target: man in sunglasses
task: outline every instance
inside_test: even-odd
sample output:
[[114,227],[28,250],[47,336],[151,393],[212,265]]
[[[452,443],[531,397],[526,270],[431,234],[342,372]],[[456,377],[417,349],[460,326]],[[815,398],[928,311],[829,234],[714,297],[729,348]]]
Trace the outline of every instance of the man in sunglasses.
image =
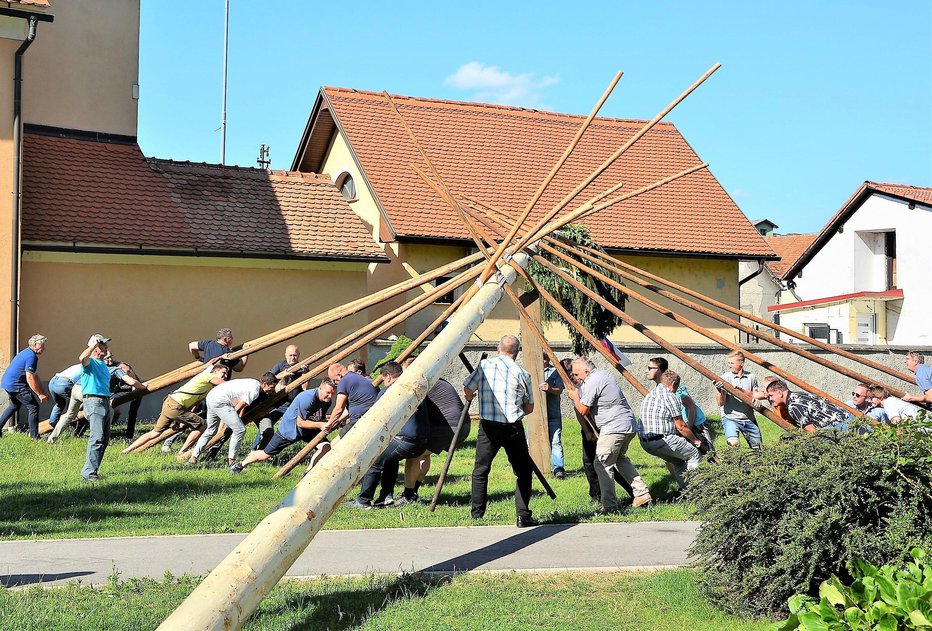
[[872,398],[869,391],[871,386],[865,383],[859,383],[853,389],[851,393],[851,399],[845,404],[860,411],[862,416],[866,416],[875,421],[883,423],[889,424],[889,419],[883,407],[877,407],[873,405]]

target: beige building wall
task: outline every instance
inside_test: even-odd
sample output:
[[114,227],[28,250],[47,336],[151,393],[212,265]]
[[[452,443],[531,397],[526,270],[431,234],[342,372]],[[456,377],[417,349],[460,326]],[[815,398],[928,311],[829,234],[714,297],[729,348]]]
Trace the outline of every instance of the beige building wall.
[[[186,347],[191,340],[213,339],[219,327],[232,327],[236,344],[248,341],[355,299],[366,293],[366,266],[362,263],[304,262],[175,257],[104,255],[26,252],[23,268],[21,331],[24,338],[39,331],[50,339],[40,364],[40,376],[47,381],[54,373],[75,363],[89,336],[97,331],[113,337],[112,348],[116,356],[130,362],[144,379],[154,377],[193,360]],[[296,338],[304,358],[364,325],[365,314],[358,314]],[[283,358],[285,343],[252,355],[242,376],[258,376]]]
[[24,119],[27,123],[132,136],[137,134],[138,77],[140,6],[139,0],[57,0],[53,4],[54,23],[39,23],[36,39],[24,57]]
[[[8,347],[10,337],[11,321],[8,297],[12,296],[12,285],[11,281],[12,261],[14,251],[12,242],[13,184],[13,165],[14,159],[13,136],[13,55],[22,42],[12,39],[0,38],[0,294],[3,298],[0,310],[0,366],[6,366],[11,357]],[[0,18],[6,22],[3,26],[7,28],[15,28],[16,23],[22,23],[21,18],[16,20]]]

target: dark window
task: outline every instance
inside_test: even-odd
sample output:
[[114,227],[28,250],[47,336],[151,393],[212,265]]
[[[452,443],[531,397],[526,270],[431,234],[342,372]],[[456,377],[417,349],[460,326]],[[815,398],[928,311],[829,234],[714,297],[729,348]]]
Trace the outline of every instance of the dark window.
[[884,252],[885,258],[886,290],[896,289],[897,284],[896,261],[896,233],[892,231],[884,233]]
[[[435,304],[452,304],[455,300],[455,291],[451,291],[442,295],[435,300]],[[435,287],[439,286],[452,279],[452,276],[445,276],[437,279],[433,282]]]

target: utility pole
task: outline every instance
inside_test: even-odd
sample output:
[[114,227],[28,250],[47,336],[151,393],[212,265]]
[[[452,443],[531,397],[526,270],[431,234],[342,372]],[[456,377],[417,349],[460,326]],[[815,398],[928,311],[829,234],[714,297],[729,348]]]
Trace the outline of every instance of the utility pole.
[[221,132],[221,154],[220,159],[221,165],[225,165],[226,143],[227,111],[227,92],[228,70],[229,21],[230,0],[225,0],[224,44],[223,67],[222,109]]

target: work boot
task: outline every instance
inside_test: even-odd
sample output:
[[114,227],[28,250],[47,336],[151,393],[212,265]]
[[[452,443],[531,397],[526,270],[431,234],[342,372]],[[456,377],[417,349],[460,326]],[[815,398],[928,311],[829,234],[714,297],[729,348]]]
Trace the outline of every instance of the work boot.
[[640,496],[635,497],[632,502],[632,506],[636,508],[639,507],[644,507],[648,505],[652,502],[652,496],[648,493]]

